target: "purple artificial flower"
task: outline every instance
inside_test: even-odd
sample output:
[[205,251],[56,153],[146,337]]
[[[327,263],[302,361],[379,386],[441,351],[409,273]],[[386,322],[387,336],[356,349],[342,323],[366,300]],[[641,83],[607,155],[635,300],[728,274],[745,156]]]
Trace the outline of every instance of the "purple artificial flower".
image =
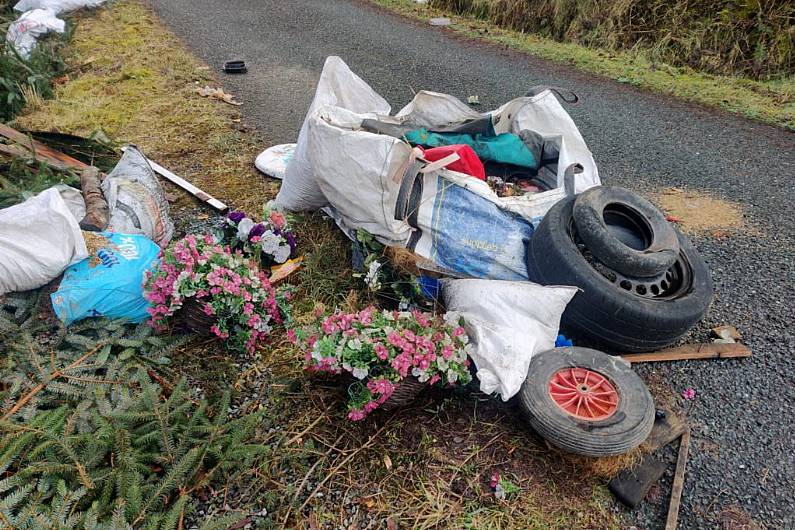
[[290,257],[295,257],[297,250],[297,242],[295,236],[292,232],[287,232],[284,237],[289,245],[291,250]]
[[264,233],[266,229],[264,225],[265,224],[259,223],[253,226],[249,232],[248,236],[251,238],[256,236],[260,236],[261,237]]
[[227,217],[229,220],[236,224],[238,224],[242,219],[246,217],[245,213],[243,212],[237,211],[233,211],[228,214]]

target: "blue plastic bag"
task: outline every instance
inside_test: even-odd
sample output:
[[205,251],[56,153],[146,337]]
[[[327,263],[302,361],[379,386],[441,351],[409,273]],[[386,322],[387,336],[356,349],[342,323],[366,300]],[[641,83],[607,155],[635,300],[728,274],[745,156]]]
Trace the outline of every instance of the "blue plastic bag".
[[143,235],[130,235],[104,232],[99,234],[107,239],[109,243],[93,253],[86,259],[68,268],[65,272],[59,289],[50,296],[56,316],[67,325],[87,317],[102,317],[125,320],[135,323],[141,322],[150,316],[147,312],[149,304],[143,297],[144,272],[158,266],[160,247]]
[[497,204],[439,176],[434,183],[426,179],[422,200],[433,205],[430,217],[420,212],[414,235],[407,246],[422,256],[427,256],[443,268],[474,278],[519,281],[528,280],[525,252],[526,243],[533,236],[534,230],[532,223],[517,215],[500,208]]

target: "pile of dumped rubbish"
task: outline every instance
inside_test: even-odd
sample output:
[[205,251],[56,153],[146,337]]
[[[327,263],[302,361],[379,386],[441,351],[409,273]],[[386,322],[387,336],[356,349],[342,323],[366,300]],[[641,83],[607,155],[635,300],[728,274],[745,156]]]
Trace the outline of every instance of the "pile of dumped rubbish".
[[[227,206],[149,159],[131,145],[108,175],[8,127],[0,126],[0,153],[79,173],[80,190],[61,184],[0,211],[0,294],[38,289],[61,279],[50,295],[55,315],[66,324],[99,316],[137,322],[148,320],[160,330],[178,321],[187,332],[219,336],[231,350],[249,354],[279,325],[305,357],[307,370],[339,375],[349,389],[348,418],[359,422],[377,409],[393,409],[411,402],[423,388],[477,382],[482,393],[516,401],[537,433],[562,450],[589,456],[620,455],[646,442],[659,448],[688,431],[674,418],[656,409],[650,392],[630,366],[635,362],[750,355],[733,335],[712,343],[659,350],[680,340],[707,312],[713,292],[709,271],[693,245],[652,203],[625,189],[603,185],[593,158],[571,117],[558,100],[561,90],[540,86],[490,112],[480,113],[450,95],[423,91],[397,113],[338,57],[328,57],[296,144],[275,146],[263,152],[254,163],[263,173],[282,180],[280,191],[258,219],[238,211],[218,218],[215,228],[173,241],[174,229],[158,174],[223,214]],[[352,241],[355,272],[382,302],[353,313],[318,307],[313,323],[298,325],[290,317],[291,288],[275,286],[300,266],[301,258],[287,212],[324,211]],[[626,496],[626,476],[612,488],[627,504],[638,503]]]
[[[317,89],[296,143],[275,146],[260,154],[255,164],[264,174],[284,180],[273,206],[287,211],[324,211],[354,243],[354,258],[363,241],[373,240],[386,249],[382,253],[412,270],[418,289],[447,320],[460,319],[472,344],[469,353],[481,391],[507,400],[516,397],[532,428],[554,445],[574,453],[595,456],[622,454],[649,440],[681,436],[656,407],[648,390],[629,363],[749,355],[748,349],[733,340],[659,350],[677,342],[703,317],[711,302],[713,287],[707,266],[687,237],[652,203],[625,189],[602,185],[596,165],[578,129],[556,96],[571,104],[578,101],[557,88],[539,87],[484,114],[447,94],[420,91],[409,104],[392,115],[390,105],[337,57],[327,58]],[[361,275],[375,286],[384,261],[360,261]],[[578,345],[559,334],[559,328]]]
[[14,10],[21,13],[18,19],[11,23],[7,29],[6,40],[17,53],[24,59],[29,59],[37,44],[38,39],[50,33],[65,33],[66,23],[59,16],[79,9],[97,7],[103,4],[106,0],[21,0],[14,5]]

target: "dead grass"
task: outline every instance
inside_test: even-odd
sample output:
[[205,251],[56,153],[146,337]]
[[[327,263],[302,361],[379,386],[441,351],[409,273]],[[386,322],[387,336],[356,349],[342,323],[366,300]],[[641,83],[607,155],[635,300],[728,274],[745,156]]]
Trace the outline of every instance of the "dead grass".
[[[56,87],[54,100],[38,101],[15,120],[25,128],[86,135],[101,129],[119,142],[134,142],[150,157],[222,200],[238,208],[253,212],[259,211],[263,202],[275,194],[276,187],[253,170],[252,158],[263,145],[255,136],[239,131],[241,117],[238,109],[222,102],[201,97],[194,93],[196,86],[215,83],[207,67],[189,53],[179,41],[139,1],[119,2],[110,7],[79,16],[66,60],[70,80]],[[185,207],[194,204],[184,197],[179,205]]]
[[743,211],[738,203],[717,198],[698,192],[676,188],[668,188],[654,195],[653,199],[665,213],[676,219],[678,226],[685,231],[691,233],[715,231],[718,238],[738,230],[744,226]]

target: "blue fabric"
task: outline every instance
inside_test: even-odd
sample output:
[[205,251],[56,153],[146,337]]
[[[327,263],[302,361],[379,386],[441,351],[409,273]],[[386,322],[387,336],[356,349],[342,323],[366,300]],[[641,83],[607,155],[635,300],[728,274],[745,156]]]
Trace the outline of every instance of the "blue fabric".
[[481,134],[437,133],[429,132],[425,127],[407,132],[405,137],[408,142],[417,145],[422,145],[428,147],[436,147],[463,144],[471,146],[481,161],[490,161],[511,164],[532,169],[538,169],[539,163],[520,137],[511,133],[505,133],[494,136]]
[[122,319],[135,323],[141,322],[149,316],[147,312],[149,304],[143,297],[144,272],[155,267],[159,262],[158,256],[160,249],[156,244],[144,236],[119,234],[107,232],[101,234],[111,242],[106,247],[98,250],[96,256],[92,256],[68,268],[65,273],[59,289],[50,296],[56,316],[67,325],[87,317],[105,317],[115,319]]

